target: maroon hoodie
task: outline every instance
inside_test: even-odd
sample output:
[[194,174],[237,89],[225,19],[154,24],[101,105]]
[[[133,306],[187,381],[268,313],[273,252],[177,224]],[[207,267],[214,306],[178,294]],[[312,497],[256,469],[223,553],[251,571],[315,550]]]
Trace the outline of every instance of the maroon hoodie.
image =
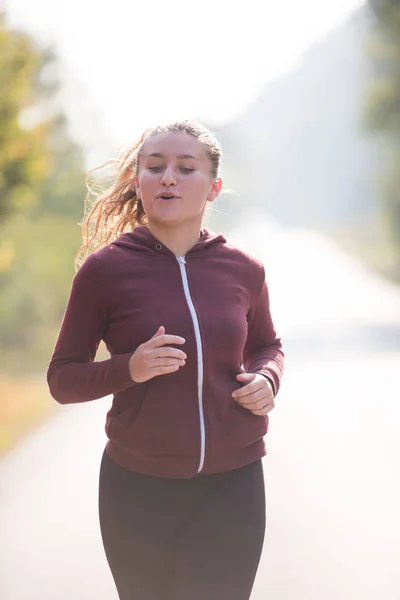
[[[137,227],[134,232],[124,234],[111,244],[89,256],[75,276],[60,332],[48,370],[47,379],[52,396],[62,404],[90,401],[112,394],[113,403],[106,420],[107,454],[124,468],[155,476],[187,479],[199,472],[212,473],[236,469],[260,458],[266,453],[263,436],[267,433],[268,418],[255,415],[234,401],[230,394],[241,386],[235,378],[241,371],[261,373],[271,381],[275,395],[278,391],[283,368],[283,353],[271,319],[268,293],[262,264],[242,251],[228,244],[223,236],[203,229],[200,241],[182,258],[178,258],[157,240],[146,227]],[[161,325],[165,326],[166,333],[185,337],[185,344],[178,346],[187,353],[186,365],[175,372],[156,377],[144,383],[133,383],[129,371],[129,358],[138,346],[151,338]],[[105,342],[111,357],[101,362],[93,362],[101,339]]]

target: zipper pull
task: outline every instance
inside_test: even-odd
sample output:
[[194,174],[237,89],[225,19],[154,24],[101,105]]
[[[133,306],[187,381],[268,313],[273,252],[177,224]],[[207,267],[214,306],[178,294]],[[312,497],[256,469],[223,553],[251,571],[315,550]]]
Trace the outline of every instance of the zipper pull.
[[178,262],[182,264],[186,264],[186,261],[185,256],[181,256],[179,257],[177,256],[176,258]]

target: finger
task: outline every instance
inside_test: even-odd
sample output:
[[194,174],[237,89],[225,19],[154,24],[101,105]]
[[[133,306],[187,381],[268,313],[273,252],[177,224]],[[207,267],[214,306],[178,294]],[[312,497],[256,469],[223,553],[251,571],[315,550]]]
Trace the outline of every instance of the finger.
[[162,375],[177,371],[180,368],[179,365],[170,365],[172,366],[156,367],[151,368],[151,378],[156,377],[154,376]]
[[249,382],[253,381],[256,376],[256,374],[252,373],[241,373],[236,376],[236,377],[239,381],[244,382]]
[[165,346],[167,344],[183,344],[187,341],[185,339],[179,336],[168,334],[163,334],[156,337],[151,338],[147,343],[146,341],[146,346],[154,348],[155,347]]
[[149,361],[148,365],[152,368],[177,365],[179,367],[186,365],[186,361],[184,360],[173,358],[155,358],[150,361]]
[[256,415],[259,416],[264,416],[268,414],[275,406],[274,402],[263,406],[258,409],[252,410],[251,412]]
[[265,404],[270,402],[273,400],[273,396],[266,394],[263,389],[262,393],[258,392],[242,397],[238,398],[236,401],[240,404],[247,406],[245,407],[250,407],[253,405],[260,405],[261,403]]
[[256,392],[261,391],[264,393],[270,388],[266,388],[265,383],[262,381],[256,380],[234,391],[231,395],[235,398],[239,398]]
[[[169,358],[175,358],[179,360],[185,360],[187,357],[186,353],[181,350],[175,348],[169,347],[157,347],[157,357],[160,358],[168,357]],[[151,347],[148,351],[153,358],[155,354],[155,349]]]
[[151,339],[153,339],[160,336],[161,335],[165,334],[165,328],[162,326],[160,326],[157,331]]
[[247,401],[247,399],[238,402],[238,404],[242,406],[247,409],[252,410],[257,409],[267,404],[269,404],[273,401],[273,397],[263,397],[263,398],[255,400],[256,399],[251,399],[251,401]]

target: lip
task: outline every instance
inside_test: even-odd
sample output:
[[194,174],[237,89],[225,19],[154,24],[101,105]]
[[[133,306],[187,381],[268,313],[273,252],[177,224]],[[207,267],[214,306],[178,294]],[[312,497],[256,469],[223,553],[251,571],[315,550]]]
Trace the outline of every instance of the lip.
[[176,199],[180,197],[176,195],[177,194],[166,192],[164,192],[159,194],[155,197],[158,199],[162,199],[164,200],[163,196],[169,196],[171,197],[167,199],[169,200]]

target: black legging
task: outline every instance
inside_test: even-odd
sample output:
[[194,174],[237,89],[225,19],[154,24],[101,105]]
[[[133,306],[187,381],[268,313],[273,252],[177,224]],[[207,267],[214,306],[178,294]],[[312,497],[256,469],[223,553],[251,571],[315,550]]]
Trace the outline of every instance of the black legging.
[[199,475],[191,479],[171,479],[151,477],[126,470],[115,463],[104,452],[100,472],[99,503],[100,525],[106,555],[121,600],[249,600],[262,549],[265,527],[265,498],[262,465],[260,461],[230,472],[208,475]]

